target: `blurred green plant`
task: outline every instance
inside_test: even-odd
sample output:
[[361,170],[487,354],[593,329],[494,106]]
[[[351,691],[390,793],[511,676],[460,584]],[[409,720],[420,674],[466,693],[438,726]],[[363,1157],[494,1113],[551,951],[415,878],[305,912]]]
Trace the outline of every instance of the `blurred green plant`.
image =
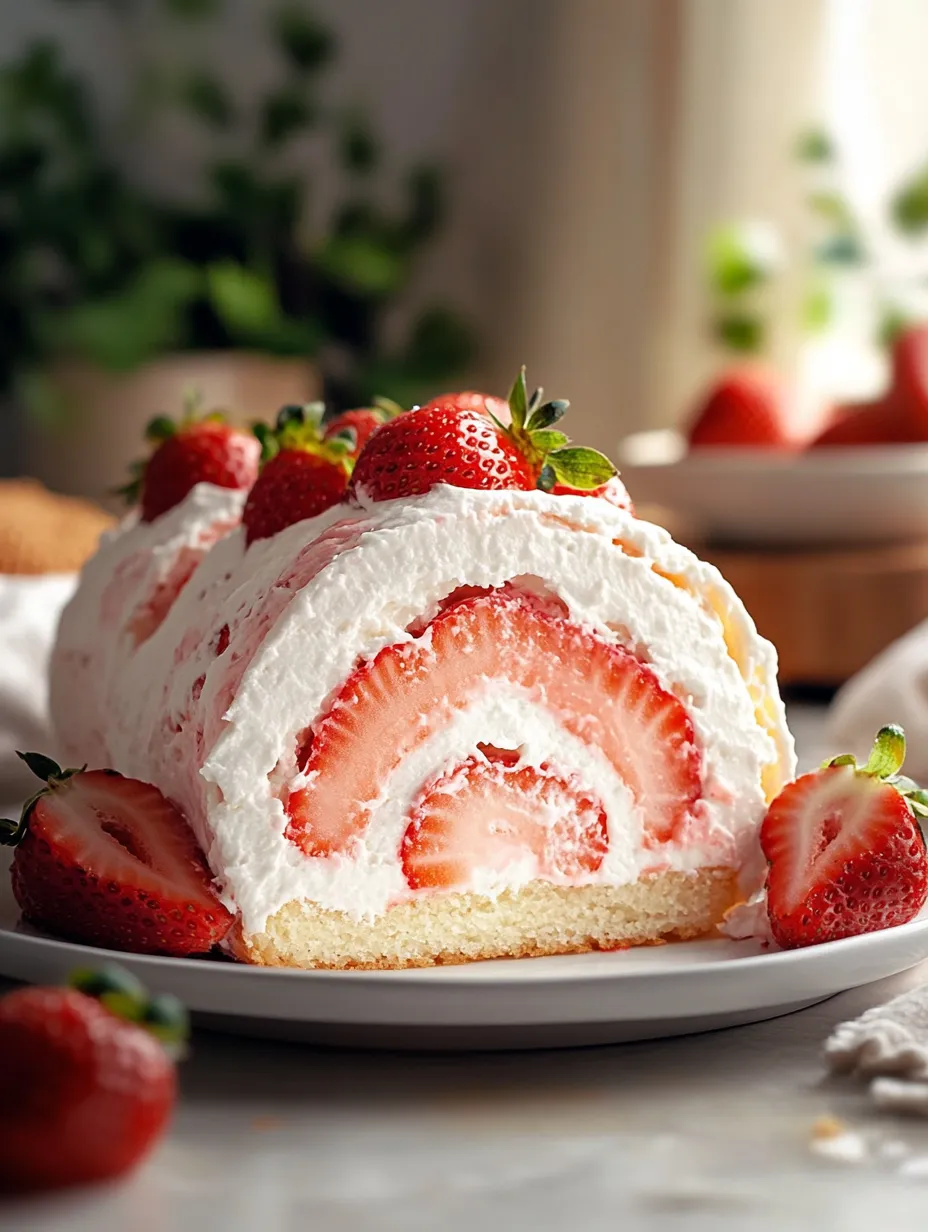
[[[325,105],[320,87],[336,53],[333,35],[294,0],[283,0],[270,14],[268,32],[281,63],[273,88],[248,111],[208,65],[177,63],[184,32],[173,40],[171,62],[145,64],[127,108],[125,129],[144,142],[146,127],[168,112],[179,112],[201,127],[214,150],[245,149],[241,155],[206,153],[201,194],[191,204],[134,185],[110,155],[88,85],[65,65],[56,44],[39,40],[0,72],[0,390],[36,391],[49,362],[62,355],[78,355],[108,370],[127,371],[170,350],[244,349],[314,359],[321,368],[327,397],[336,408],[366,402],[379,393],[408,404],[460,374],[472,358],[475,343],[467,324],[445,306],[428,307],[410,326],[408,337],[392,348],[384,343],[384,319],[406,291],[417,259],[443,220],[443,178],[431,164],[409,170],[399,207],[385,208],[378,176],[384,161],[380,141],[363,112]],[[336,168],[344,192],[324,227],[310,217],[314,186],[304,167],[293,171],[293,142],[311,134]],[[164,20],[207,26],[222,13],[223,0],[160,0]],[[130,21],[143,0],[66,0],[72,4],[109,4],[116,19]]]

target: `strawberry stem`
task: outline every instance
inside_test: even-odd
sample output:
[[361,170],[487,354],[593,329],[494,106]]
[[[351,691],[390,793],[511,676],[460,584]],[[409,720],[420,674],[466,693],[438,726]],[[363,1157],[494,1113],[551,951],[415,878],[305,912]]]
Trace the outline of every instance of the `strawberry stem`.
[[178,999],[168,994],[150,996],[142,983],[127,971],[115,965],[109,964],[100,969],[77,969],[69,978],[69,986],[96,999],[116,1016],[143,1027],[157,1038],[176,1060],[183,1054],[184,1046],[189,1035],[189,1018],[186,1010]]
[[884,779],[898,773],[904,763],[906,748],[904,729],[897,725],[887,725],[878,730],[868,761],[863,769],[866,773]]

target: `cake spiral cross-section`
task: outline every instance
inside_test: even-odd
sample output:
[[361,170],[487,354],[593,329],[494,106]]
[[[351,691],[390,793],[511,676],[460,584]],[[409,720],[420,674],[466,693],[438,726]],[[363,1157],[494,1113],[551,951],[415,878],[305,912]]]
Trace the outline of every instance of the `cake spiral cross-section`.
[[[359,497],[248,545],[231,496],[202,484],[164,518],[148,525],[128,524],[104,544],[62,624],[53,672],[56,721],[72,761],[104,759],[122,773],[155,784],[187,816],[237,923],[230,944],[235,956],[254,963],[312,968],[387,968],[620,947],[704,934],[764,879],[758,833],[768,802],[795,773],[793,747],[776,687],[776,657],[718,571],[611,499],[531,490],[474,490],[440,483],[421,495],[372,503]],[[144,572],[138,553],[182,584],[152,604],[114,600],[112,579]],[[75,663],[93,680],[93,724],[75,721]]]

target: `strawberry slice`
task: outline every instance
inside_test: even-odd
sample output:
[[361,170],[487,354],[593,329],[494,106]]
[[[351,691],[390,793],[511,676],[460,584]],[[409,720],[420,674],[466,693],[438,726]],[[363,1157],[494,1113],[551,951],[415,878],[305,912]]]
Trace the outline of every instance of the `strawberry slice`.
[[401,848],[401,862],[411,889],[451,889],[466,886],[473,870],[500,871],[510,864],[530,859],[536,868],[535,875],[562,882],[597,871],[608,848],[606,815],[601,803],[546,767],[514,766],[505,761],[470,758],[428,785],[413,808]]
[[22,758],[48,786],[26,804],[20,822],[0,822],[0,842],[16,847],[11,872],[13,892],[26,918],[55,934],[83,943],[132,952],[183,956],[207,951],[227,934],[233,918],[216,896],[205,858],[181,813],[154,787],[109,770],[63,770],[47,757],[26,753]]
[[[496,591],[466,599],[439,613],[415,640],[387,647],[354,671],[304,742],[298,760],[309,781],[287,798],[288,835],[307,855],[320,856],[347,850],[369,823],[370,809],[394,768],[487,687],[512,686],[552,713],[568,732],[605,754],[643,811],[646,834],[654,845],[672,839],[690,816],[701,793],[701,762],[690,721],[683,706],[628,649],[607,643],[524,592]],[[514,730],[510,746],[518,748],[522,737]]]
[[788,785],[772,803],[761,828],[761,845],[768,861],[767,908],[773,936],[783,948],[795,948],[895,926],[915,918],[928,897],[928,857],[915,814],[928,815],[928,796],[900,774],[906,743],[901,727],[885,727],[878,734],[869,762],[860,768],[850,756],[839,757]]

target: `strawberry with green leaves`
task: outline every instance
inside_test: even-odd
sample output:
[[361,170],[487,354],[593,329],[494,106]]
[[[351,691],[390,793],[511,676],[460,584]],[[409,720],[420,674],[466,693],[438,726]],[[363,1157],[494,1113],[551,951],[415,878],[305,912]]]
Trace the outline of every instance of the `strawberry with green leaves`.
[[481,411],[440,400],[404,414],[384,425],[360,452],[349,489],[354,498],[377,502],[423,494],[439,483],[471,489],[542,489],[551,492],[559,483],[584,492],[603,486],[617,474],[614,465],[597,450],[571,445],[567,436],[556,425],[570,405],[563,401],[543,401],[541,389],[528,398],[523,367],[507,398],[512,423],[506,424],[490,411]]
[[891,927],[913,920],[928,899],[928,857],[918,818],[928,816],[928,793],[900,773],[905,754],[905,737],[901,728],[887,725],[878,732],[868,763],[859,767],[852,755],[838,756],[788,785],[771,804],[760,831],[761,844],[768,862],[767,909],[773,938],[784,948],[796,948]]
[[198,483],[205,483],[236,490],[249,490],[258,475],[261,446],[252,432],[229,425],[218,411],[198,418],[195,402],[189,402],[180,424],[163,415],[153,419],[146,429],[146,439],[155,447],[148,459],[134,464],[132,481],[119,490],[129,503],[139,503],[142,522],[151,522],[179,504]]
[[273,536],[290,525],[317,516],[342,500],[346,493],[353,466],[353,455],[356,445],[355,431],[350,426],[336,433],[323,432],[322,423],[324,408],[320,402],[302,406],[286,406],[279,412],[274,430],[258,424],[254,429],[261,441],[263,462],[260,473],[248,496],[243,516],[247,543]]
[[148,1155],[166,1130],[176,1099],[176,1058],[181,1054],[188,1030],[186,1012],[172,996],[149,997],[140,983],[120,968],[108,967],[99,972],[83,971],[73,975],[70,987],[32,987],[15,990],[0,1001],[0,1191],[37,1191],[111,1180],[128,1172]]
[[342,412],[324,424],[323,439],[329,441],[335,438],[344,438],[345,434],[352,433],[354,442],[349,454],[352,458],[356,458],[374,433],[385,423],[403,412],[403,408],[391,400],[377,397],[371,407],[352,409]]

